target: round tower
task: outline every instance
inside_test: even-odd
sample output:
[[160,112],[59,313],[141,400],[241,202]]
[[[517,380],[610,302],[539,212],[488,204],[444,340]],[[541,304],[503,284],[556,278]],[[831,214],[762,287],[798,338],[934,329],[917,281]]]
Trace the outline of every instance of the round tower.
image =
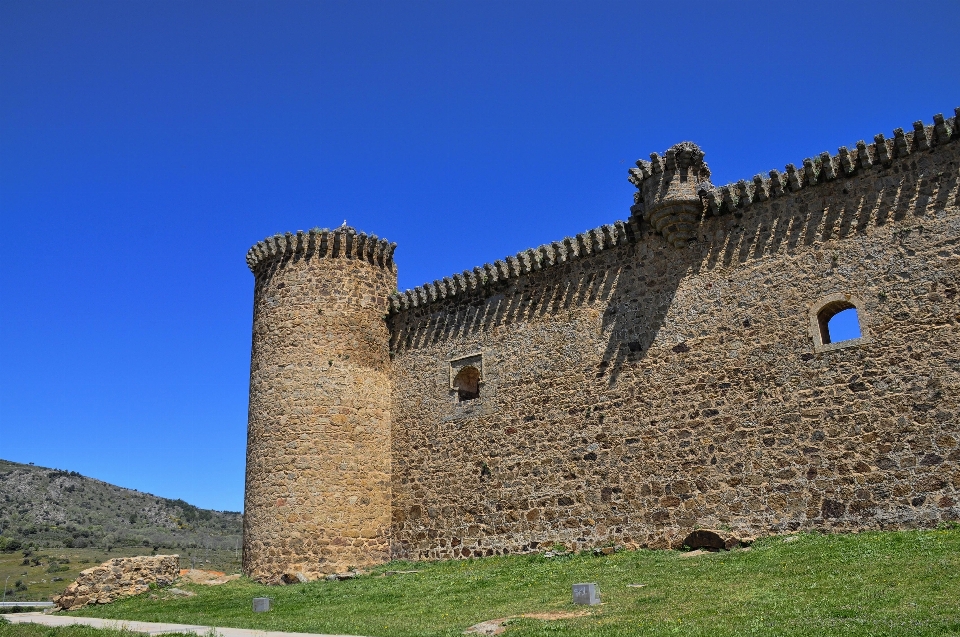
[[255,245],[246,256],[255,281],[243,543],[243,572],[262,582],[296,581],[388,560],[391,513],[391,390],[387,298],[396,288],[395,245],[345,226],[334,230],[314,230],[274,236]]

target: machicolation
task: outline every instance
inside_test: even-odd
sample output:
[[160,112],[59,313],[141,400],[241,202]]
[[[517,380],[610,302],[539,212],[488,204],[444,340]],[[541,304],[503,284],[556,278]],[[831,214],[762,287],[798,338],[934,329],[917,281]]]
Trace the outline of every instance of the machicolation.
[[[246,255],[255,283],[244,533],[244,572],[264,582],[296,581],[390,560],[468,557],[531,551],[561,543],[574,550],[605,545],[675,547],[699,528],[727,529],[731,538],[804,529],[847,530],[928,526],[960,517],[960,113],[872,139],[719,188],[712,184],[703,151],[686,141],[636,164],[628,179],[638,188],[628,218],[397,294],[393,243],[345,227],[275,235],[255,245]],[[830,320],[850,311],[860,335],[839,341],[831,337]]]

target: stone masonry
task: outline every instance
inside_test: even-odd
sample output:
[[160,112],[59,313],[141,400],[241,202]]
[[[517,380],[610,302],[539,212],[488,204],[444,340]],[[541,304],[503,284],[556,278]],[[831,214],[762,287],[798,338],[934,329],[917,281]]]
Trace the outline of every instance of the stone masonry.
[[[256,277],[245,527],[244,571],[263,581],[301,579],[396,558],[427,559],[524,552],[561,543],[572,549],[609,545],[673,547],[695,528],[719,528],[741,537],[803,529],[846,531],[926,526],[960,518],[960,151],[958,118],[934,117],[934,122],[827,154],[728,186],[714,187],[701,149],[687,141],[637,164],[628,177],[637,188],[630,218],[401,293],[394,293],[393,245],[346,228],[275,236],[251,248],[247,262]],[[824,327],[835,312],[852,308],[858,313],[861,338],[832,343]]]
[[386,324],[387,296],[396,290],[396,275],[392,255],[395,245],[347,228],[282,236],[251,251],[249,260],[256,273],[245,501],[243,571],[264,582],[294,581],[389,559],[391,483],[391,386],[388,330]]
[[109,603],[117,599],[140,594],[146,592],[151,584],[163,587],[172,584],[179,576],[179,555],[161,555],[111,559],[98,566],[82,571],[75,582],[69,585],[61,595],[52,599],[60,610],[76,610],[88,605]]

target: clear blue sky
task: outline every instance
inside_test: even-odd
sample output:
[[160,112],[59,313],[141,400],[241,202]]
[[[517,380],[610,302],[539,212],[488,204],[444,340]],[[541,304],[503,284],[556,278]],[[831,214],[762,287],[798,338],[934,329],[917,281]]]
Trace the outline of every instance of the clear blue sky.
[[687,138],[701,145],[719,185],[884,133],[960,106],[960,2],[556,2],[385,2],[39,1],[6,0],[0,4],[0,220],[3,266],[0,276],[0,458],[73,470],[115,483],[213,508],[240,510],[242,499],[253,279],[243,260],[249,245],[270,234],[344,222],[395,241],[402,289],[627,216],[633,191],[625,176],[632,162]]

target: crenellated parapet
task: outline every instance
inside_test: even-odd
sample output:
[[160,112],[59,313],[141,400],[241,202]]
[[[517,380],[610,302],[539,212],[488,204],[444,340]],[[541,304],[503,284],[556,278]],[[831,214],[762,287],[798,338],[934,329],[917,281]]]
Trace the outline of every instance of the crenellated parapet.
[[925,151],[960,138],[960,127],[956,124],[960,118],[960,106],[953,118],[945,119],[942,114],[935,115],[933,124],[926,125],[921,121],[914,122],[912,130],[894,129],[892,139],[882,134],[875,135],[872,144],[861,140],[851,149],[842,145],[834,156],[825,151],[814,157],[804,159],[800,167],[787,163],[784,172],[770,170],[767,177],[757,174],[749,182],[744,180],[702,192],[705,216],[716,216],[741,212],[752,204],[783,196],[832,181],[861,175],[868,171],[889,167],[894,160]]
[[[628,180],[638,188],[632,211],[650,221],[673,246],[682,247],[695,237],[696,224],[704,218],[729,214],[743,215],[752,204],[790,195],[796,192],[841,179],[858,176],[890,166],[895,160],[926,151],[960,138],[960,106],[952,118],[944,118],[942,114],[934,115],[933,124],[926,125],[921,121],[914,122],[911,130],[895,129],[891,138],[878,133],[871,144],[861,140],[852,148],[840,147],[837,153],[822,152],[817,156],[804,159],[800,166],[787,164],[784,171],[770,170],[767,177],[759,173],[751,179],[716,187],[708,183],[709,171],[702,162],[703,153],[695,145],[685,142],[670,149],[664,159],[653,153],[650,163],[639,159],[636,168],[630,170]],[[695,189],[697,202],[692,198],[691,188]]]
[[333,230],[317,228],[305,232],[301,230],[294,233],[277,234],[260,241],[248,250],[246,260],[249,269],[254,272],[268,264],[300,253],[308,257],[357,259],[363,260],[391,271],[395,270],[393,255],[398,244],[356,230],[345,225]]
[[894,160],[960,139],[960,108],[956,108],[957,116],[948,119],[938,114],[931,125],[915,122],[911,131],[897,128],[890,139],[879,133],[869,145],[860,140],[852,150],[842,146],[834,156],[826,152],[803,161],[800,167],[787,163],[784,172],[771,170],[768,177],[757,175],[752,179],[716,187],[710,181],[710,172],[701,149],[693,142],[683,142],[672,147],[662,155],[653,152],[650,161],[638,160],[636,168],[630,169],[628,179],[637,187],[629,221],[619,221],[544,245],[392,295],[388,299],[389,312],[394,313],[434,303],[447,298],[470,294],[501,282],[569,262],[633,240],[642,222],[646,223],[664,237],[670,245],[681,248],[695,241],[699,225],[708,217],[730,214],[742,215],[751,204],[790,195],[795,192],[891,165]]
[[628,222],[617,221],[612,224],[605,225],[555,242],[520,252],[515,255],[443,278],[390,296],[388,300],[390,313],[395,313],[439,301],[451,297],[469,294],[507,280],[516,278],[535,272],[567,263],[631,241],[636,231],[635,225]]

